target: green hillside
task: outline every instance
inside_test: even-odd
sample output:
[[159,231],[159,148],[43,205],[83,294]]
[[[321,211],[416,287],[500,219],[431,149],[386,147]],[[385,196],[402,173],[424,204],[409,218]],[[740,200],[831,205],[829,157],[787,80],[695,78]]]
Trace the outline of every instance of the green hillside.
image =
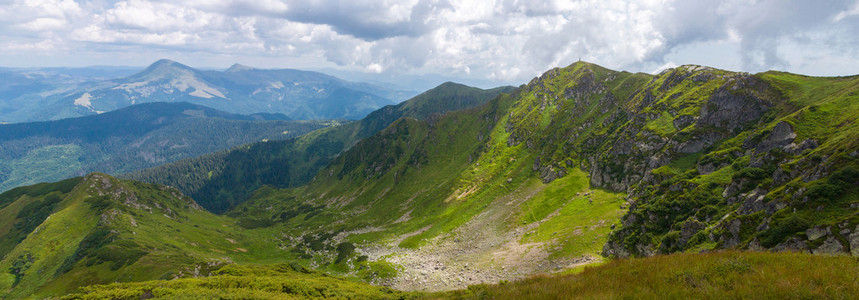
[[[769,73],[752,75],[687,65],[655,75],[615,72],[585,62],[552,70],[509,95],[503,95],[485,105],[422,121],[404,117],[340,155],[306,186],[290,189],[261,188],[250,201],[227,213],[255,226],[277,228],[289,236],[305,236],[304,240],[292,244],[303,257],[330,270],[344,272],[355,265],[338,265],[337,261],[374,261],[392,264],[399,272],[388,278],[371,277],[367,279],[399,288],[436,290],[463,287],[470,283],[514,278],[537,272],[550,272],[610,257],[718,249],[788,249],[827,253],[850,253],[857,248],[857,183],[855,152],[855,85],[858,78],[815,78]],[[831,130],[802,130],[809,121],[842,126]],[[800,80],[789,85],[775,78]],[[815,114],[797,120],[802,112]]]
[[246,200],[252,192],[263,185],[279,187],[293,187],[305,184],[332,159],[359,140],[376,133],[401,117],[425,119],[433,115],[475,106],[486,102],[501,93],[510,91],[512,87],[502,87],[486,90],[448,82],[400,104],[386,106],[371,113],[362,120],[341,126],[316,131],[295,140],[269,142],[252,144],[232,150],[185,160],[126,175],[125,178],[173,186],[196,199],[210,211],[221,213]]
[[0,298],[19,298],[25,296],[63,295],[80,286],[121,281],[138,281],[202,275],[227,263],[273,263],[282,261],[281,256],[284,252],[263,235],[258,235],[240,230],[231,219],[208,213],[193,201],[172,188],[119,180],[100,173],[93,173],[83,178],[79,177],[56,183],[17,188],[0,195],[0,293]]

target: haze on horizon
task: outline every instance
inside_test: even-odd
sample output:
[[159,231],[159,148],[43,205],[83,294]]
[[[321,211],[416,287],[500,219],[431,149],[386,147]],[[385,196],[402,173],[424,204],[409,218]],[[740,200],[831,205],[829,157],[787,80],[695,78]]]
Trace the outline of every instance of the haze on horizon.
[[195,0],[176,4],[171,1],[145,0],[109,1],[43,0],[12,0],[0,4],[0,67],[90,66],[95,65],[144,66],[164,57],[195,67],[226,68],[235,63],[264,68],[330,69],[393,76],[400,74],[434,74],[506,84],[520,84],[552,67],[565,66],[580,59],[614,69],[651,73],[676,65],[697,64],[738,71],[757,72],[772,69],[821,76],[851,75],[859,73],[859,0],[813,1],[785,0],[740,1],[674,0],[629,1],[607,0],[566,1],[525,1],[393,0],[389,1]]

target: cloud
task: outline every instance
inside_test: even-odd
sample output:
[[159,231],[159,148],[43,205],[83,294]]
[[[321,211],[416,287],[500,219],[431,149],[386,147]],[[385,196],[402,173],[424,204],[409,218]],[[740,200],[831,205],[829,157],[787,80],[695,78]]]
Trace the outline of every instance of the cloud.
[[181,2],[160,0],[89,1],[57,0],[16,0],[0,4],[0,58],[0,62],[40,62],[29,49],[38,49],[40,56],[76,56],[81,63],[100,64],[106,53],[146,53],[130,64],[144,65],[159,55],[186,57],[191,60],[228,66],[238,59],[284,63],[271,67],[291,67],[294,62],[315,62],[374,73],[440,73],[494,80],[505,83],[520,83],[550,68],[567,65],[580,59],[595,62],[610,68],[649,72],[690,57],[701,60],[686,62],[752,72],[772,68],[826,74],[827,69],[815,66],[815,61],[856,63],[859,40],[859,1],[836,0],[817,3],[799,0],[721,1],[699,0],[549,0],[545,1],[501,0],[470,1],[462,0],[193,0]]

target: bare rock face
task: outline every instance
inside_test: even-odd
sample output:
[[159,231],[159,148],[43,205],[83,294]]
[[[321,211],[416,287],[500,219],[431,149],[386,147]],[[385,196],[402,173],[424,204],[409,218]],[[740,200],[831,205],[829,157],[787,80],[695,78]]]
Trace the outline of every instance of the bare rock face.
[[747,88],[750,90],[760,90],[766,88],[766,83],[752,76],[746,75],[744,76],[737,76],[713,93],[707,104],[702,106],[698,123],[700,125],[708,125],[723,128],[731,131],[742,128],[747,123],[756,120],[768,109],[768,104],[752,93],[737,91]]
[[792,127],[789,123],[782,121],[775,126],[769,136],[760,143],[756,148],[756,153],[764,153],[772,149],[785,147],[791,144],[796,137],[796,133],[794,132]]

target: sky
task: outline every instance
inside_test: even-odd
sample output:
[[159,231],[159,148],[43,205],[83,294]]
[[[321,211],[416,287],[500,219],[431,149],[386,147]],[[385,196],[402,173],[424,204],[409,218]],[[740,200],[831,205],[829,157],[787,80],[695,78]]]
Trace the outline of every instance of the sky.
[[0,0],[0,67],[74,67],[100,65],[145,66],[164,57],[195,67],[226,68],[235,63],[261,68],[331,69],[389,76],[431,74],[518,85],[554,67],[564,67],[582,59],[616,70],[653,73],[677,65],[696,64],[736,71],[757,72],[773,69],[810,75],[827,76],[859,74],[859,0],[800,1],[796,0],[728,1],[702,0],[649,0],[645,1],[587,0],[580,1],[458,0],[200,0],[178,1],[138,0],[118,1],[96,0]]

